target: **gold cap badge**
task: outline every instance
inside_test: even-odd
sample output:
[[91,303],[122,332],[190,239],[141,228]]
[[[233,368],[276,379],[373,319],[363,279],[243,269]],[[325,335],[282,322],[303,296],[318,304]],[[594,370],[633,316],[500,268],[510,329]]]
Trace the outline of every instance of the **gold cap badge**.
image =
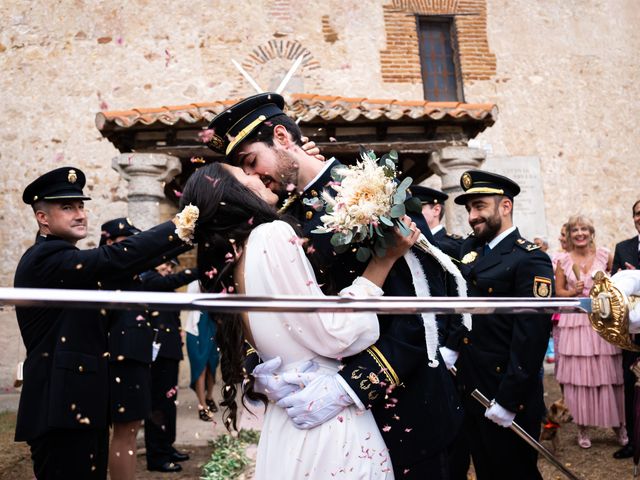
[[467,172],[462,175],[461,181],[462,179],[462,184],[465,190],[468,190],[472,185],[473,184],[471,176],[468,172]]
[[67,180],[68,178],[69,183],[74,184],[77,180],[77,175],[75,170],[71,169],[70,171],[69,169]]

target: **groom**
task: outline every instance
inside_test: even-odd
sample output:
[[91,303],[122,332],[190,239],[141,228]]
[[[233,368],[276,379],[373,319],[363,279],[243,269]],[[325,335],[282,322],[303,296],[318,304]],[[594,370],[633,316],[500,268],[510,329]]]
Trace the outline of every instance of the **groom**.
[[[359,354],[344,360],[344,367],[338,374],[315,377],[299,392],[281,399],[278,395],[278,386],[269,388],[271,398],[286,408],[293,421],[301,428],[311,428],[332,418],[352,402],[361,408],[371,408],[390,452],[396,477],[411,479],[448,479],[447,449],[460,427],[462,414],[452,381],[440,356],[428,359],[423,322],[419,315],[380,315],[380,337],[376,344]],[[324,212],[318,198],[331,180],[331,169],[340,164],[335,160],[324,162],[307,154],[300,146],[301,132],[296,123],[283,113],[284,100],[279,94],[267,93],[250,97],[229,108],[214,118],[209,127],[213,136],[208,146],[224,156],[227,162],[240,166],[249,174],[258,175],[267,187],[284,197],[288,191],[296,191],[285,201],[285,211],[299,219],[305,237],[309,239],[308,252],[315,250],[319,265],[316,272],[322,284],[326,273],[336,292],[349,284],[364,270],[366,264],[357,261],[351,251],[337,256],[330,243],[330,235],[310,233],[321,223],[320,218]],[[431,295],[445,296],[455,284],[433,257],[414,251],[426,275]],[[416,296],[411,270],[404,259],[397,262],[383,288],[387,296]],[[435,243],[422,217],[417,215],[412,220],[419,226],[427,238]],[[322,396],[330,401],[314,402]]]

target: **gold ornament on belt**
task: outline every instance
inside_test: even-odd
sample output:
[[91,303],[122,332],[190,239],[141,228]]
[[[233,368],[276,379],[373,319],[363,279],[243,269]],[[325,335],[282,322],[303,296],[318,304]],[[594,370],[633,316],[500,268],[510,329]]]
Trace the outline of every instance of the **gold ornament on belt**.
[[603,271],[598,271],[593,274],[594,283],[589,294],[592,304],[592,308],[589,317],[593,329],[608,342],[626,350],[640,352],[640,347],[633,342],[629,332],[629,312],[640,303],[640,296],[632,295],[628,296],[615,286],[609,277]]

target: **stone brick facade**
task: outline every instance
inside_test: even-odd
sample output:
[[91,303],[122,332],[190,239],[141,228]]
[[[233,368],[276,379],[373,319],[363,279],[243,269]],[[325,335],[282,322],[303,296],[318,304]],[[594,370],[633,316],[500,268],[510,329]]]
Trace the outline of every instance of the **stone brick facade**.
[[[0,55],[0,103],[4,119],[0,127],[0,241],[0,287],[12,286],[16,262],[31,243],[37,230],[30,209],[19,199],[25,185],[44,171],[69,164],[82,168],[88,176],[90,235],[81,247],[96,246],[102,221],[127,214],[127,183],[110,166],[118,151],[100,135],[94,124],[95,112],[221,100],[254,93],[230,62],[232,58],[247,66],[263,89],[276,87],[296,57],[290,49],[298,47],[309,55],[287,88],[287,92],[423,101],[417,50],[415,15],[443,14],[455,16],[465,101],[497,103],[500,112],[497,122],[477,139],[493,154],[540,157],[546,216],[554,250],[556,233],[569,215],[579,211],[595,219],[598,244],[612,248],[616,242],[634,235],[630,206],[640,195],[637,179],[639,142],[636,130],[640,93],[640,11],[631,0],[438,0],[409,1],[387,0],[311,0],[303,4],[286,0],[270,0],[233,3],[211,0],[184,3],[165,0],[117,0],[110,2],[40,2],[37,7],[29,0],[14,0],[0,4]],[[10,310],[0,313],[4,334],[0,341],[0,388],[11,388],[17,358],[15,321]],[[264,59],[250,60],[259,48],[274,49]],[[167,218],[173,206],[160,202],[160,215]],[[391,63],[406,57],[407,64]]]

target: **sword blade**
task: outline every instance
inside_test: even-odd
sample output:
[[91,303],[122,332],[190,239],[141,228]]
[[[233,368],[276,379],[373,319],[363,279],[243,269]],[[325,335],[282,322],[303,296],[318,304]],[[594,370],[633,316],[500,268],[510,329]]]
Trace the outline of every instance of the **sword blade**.
[[[568,478],[575,480],[581,480],[577,476],[566,467],[550,452],[519,425],[514,421],[509,428],[544,457],[548,461]],[[477,389],[472,392],[471,396],[486,408],[489,408],[491,402]]]
[[247,81],[254,89],[259,94],[264,92],[264,91],[242,66],[236,61],[232,58],[231,62]]
[[0,288],[0,305],[12,305],[20,307],[43,307],[128,309],[179,310],[205,310],[217,312],[359,312],[416,314],[421,313],[458,314],[463,313],[482,314],[505,313],[515,314],[590,313],[592,309],[591,298],[492,298],[424,297],[368,297],[364,298],[329,296],[322,297],[306,296],[255,296],[235,294],[199,294],[163,292],[52,289]]

